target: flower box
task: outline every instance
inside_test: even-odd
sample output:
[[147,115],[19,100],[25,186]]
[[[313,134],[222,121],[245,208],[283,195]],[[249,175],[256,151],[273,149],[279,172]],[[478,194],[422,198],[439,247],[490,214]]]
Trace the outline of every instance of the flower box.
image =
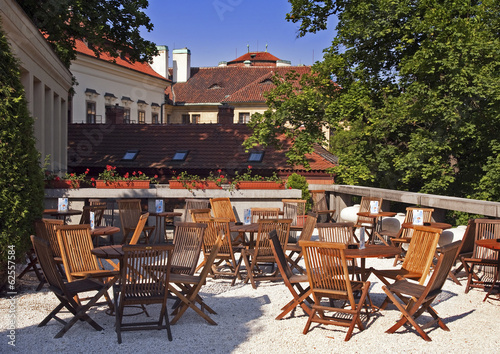
[[269,181],[241,181],[236,183],[236,189],[285,189],[285,184],[281,182]]
[[101,189],[105,188],[112,189],[126,189],[130,188],[137,189],[148,189],[150,186],[150,180],[137,180],[127,181],[123,180],[119,181],[112,181],[96,180],[96,188]]
[[222,187],[217,185],[216,182],[212,181],[187,181],[171,180],[170,179],[169,184],[170,189],[222,189]]
[[45,181],[45,188],[56,189],[81,188],[80,187],[80,181],[74,181],[62,179],[58,180],[49,180]]

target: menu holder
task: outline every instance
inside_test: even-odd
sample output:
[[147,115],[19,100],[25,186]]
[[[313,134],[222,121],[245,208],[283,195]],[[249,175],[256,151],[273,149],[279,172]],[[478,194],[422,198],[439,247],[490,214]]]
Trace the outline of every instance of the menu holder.
[[164,203],[163,199],[157,199],[155,203],[155,205],[156,213],[160,213],[164,212]]
[[365,227],[361,227],[360,230],[360,240],[359,249],[364,249],[365,247]]
[[424,224],[423,219],[423,210],[413,210],[413,225],[422,225]]
[[248,225],[249,224],[251,223],[251,209],[244,209],[244,224]]
[[370,213],[373,214],[377,214],[379,211],[379,202],[377,201],[370,201]]
[[91,211],[89,214],[90,224],[91,229],[93,230],[95,227],[95,212]]
[[68,198],[58,198],[58,211],[63,212],[68,211]]

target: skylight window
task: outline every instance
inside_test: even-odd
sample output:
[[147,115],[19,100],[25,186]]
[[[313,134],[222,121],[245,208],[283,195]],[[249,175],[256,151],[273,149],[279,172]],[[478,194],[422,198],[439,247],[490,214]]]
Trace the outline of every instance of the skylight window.
[[189,152],[189,150],[177,150],[174,155],[172,159],[172,161],[184,161],[186,158]]
[[264,154],[264,152],[262,151],[253,151],[255,152],[250,152],[250,154],[247,161],[250,162],[262,162]]
[[139,152],[139,150],[127,150],[123,157],[122,158],[123,161],[134,161],[137,156]]

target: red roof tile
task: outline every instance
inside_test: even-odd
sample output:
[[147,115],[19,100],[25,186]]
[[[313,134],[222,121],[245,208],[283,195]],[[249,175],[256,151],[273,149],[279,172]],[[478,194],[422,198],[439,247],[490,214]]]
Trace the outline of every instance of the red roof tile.
[[276,66],[276,62],[280,59],[273,55],[267,52],[249,52],[229,62],[226,64],[230,66],[235,65],[243,65],[244,61],[251,61],[253,65],[258,66],[263,65],[272,66]]

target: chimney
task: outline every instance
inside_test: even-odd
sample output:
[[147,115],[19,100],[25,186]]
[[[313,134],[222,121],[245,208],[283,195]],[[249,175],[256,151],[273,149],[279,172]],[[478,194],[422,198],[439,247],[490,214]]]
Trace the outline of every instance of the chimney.
[[245,60],[244,62],[244,66],[246,67],[250,67],[252,64],[253,63],[249,60]]
[[220,61],[218,64],[219,67],[227,67],[228,65],[227,66],[227,61]]
[[222,125],[230,125],[234,124],[234,107],[227,104],[228,103],[223,103],[222,105],[218,106],[218,123]]
[[190,50],[186,48],[180,49],[173,49],[173,82],[186,82],[190,78],[191,60],[191,54]]
[[156,47],[159,53],[159,54],[153,58],[153,62],[151,64],[152,69],[162,76],[168,79],[168,64],[169,56],[168,47],[163,45],[160,45]]

